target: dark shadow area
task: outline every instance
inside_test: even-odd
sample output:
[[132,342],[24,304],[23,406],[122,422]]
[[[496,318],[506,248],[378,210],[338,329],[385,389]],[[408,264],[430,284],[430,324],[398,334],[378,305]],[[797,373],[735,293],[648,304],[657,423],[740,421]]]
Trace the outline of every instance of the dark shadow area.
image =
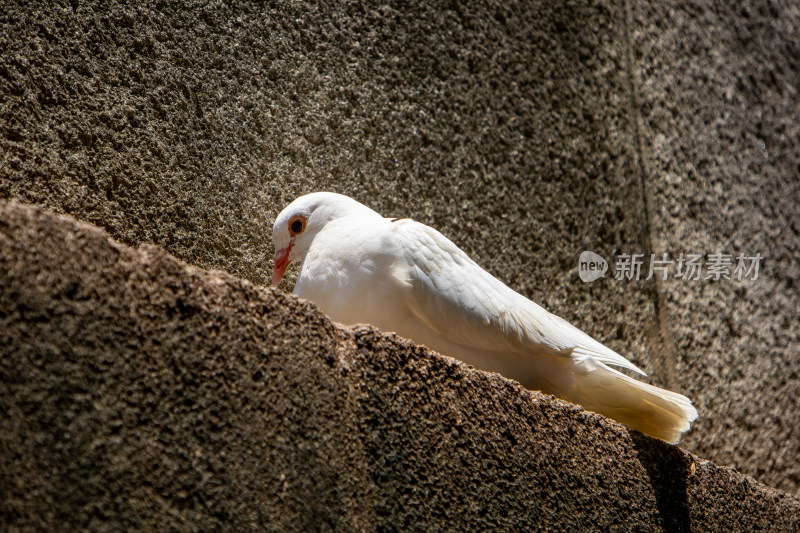
[[646,436],[631,430],[630,434],[640,463],[646,470],[656,497],[658,510],[665,530],[672,532],[686,532],[691,531],[690,511],[688,502],[687,479],[690,474],[691,458],[679,448]]

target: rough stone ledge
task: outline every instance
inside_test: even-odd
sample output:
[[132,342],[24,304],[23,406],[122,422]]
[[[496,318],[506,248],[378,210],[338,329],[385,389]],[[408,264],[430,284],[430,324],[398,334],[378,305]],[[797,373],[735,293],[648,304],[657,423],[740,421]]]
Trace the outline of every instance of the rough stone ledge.
[[189,266],[151,245],[135,249],[116,243],[96,227],[20,204],[0,204],[0,440],[1,525],[3,530],[264,529],[279,531],[344,530],[485,530],[800,531],[800,500],[673,447],[635,433],[614,422],[548,396],[529,391],[497,375],[481,372],[398,338],[364,327],[345,329],[331,322],[310,303],[230,276]]

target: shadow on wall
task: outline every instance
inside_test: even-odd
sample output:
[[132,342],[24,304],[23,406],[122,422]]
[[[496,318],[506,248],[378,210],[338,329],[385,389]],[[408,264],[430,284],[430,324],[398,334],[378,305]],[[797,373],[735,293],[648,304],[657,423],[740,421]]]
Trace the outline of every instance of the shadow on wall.
[[657,507],[665,530],[679,532],[691,530],[690,510],[688,498],[687,481],[692,475],[693,462],[690,455],[686,454],[677,447],[645,436],[637,432],[630,432],[634,447],[640,463],[647,473],[656,498]]

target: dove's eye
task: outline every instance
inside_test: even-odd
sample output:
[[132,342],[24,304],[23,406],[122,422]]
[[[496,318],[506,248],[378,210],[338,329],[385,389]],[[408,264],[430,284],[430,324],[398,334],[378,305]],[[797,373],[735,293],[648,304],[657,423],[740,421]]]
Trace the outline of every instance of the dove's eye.
[[289,230],[291,235],[294,236],[304,231],[306,223],[305,217],[299,215],[292,218],[289,223]]

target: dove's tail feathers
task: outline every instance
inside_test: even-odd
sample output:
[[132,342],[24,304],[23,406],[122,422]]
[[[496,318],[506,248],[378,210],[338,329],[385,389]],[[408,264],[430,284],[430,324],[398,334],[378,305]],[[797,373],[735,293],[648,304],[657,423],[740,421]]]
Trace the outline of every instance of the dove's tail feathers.
[[587,371],[574,374],[575,379],[566,395],[571,400],[589,409],[614,419],[646,435],[657,438],[675,445],[697,417],[697,412],[688,397],[635,380],[602,364],[597,364]]

